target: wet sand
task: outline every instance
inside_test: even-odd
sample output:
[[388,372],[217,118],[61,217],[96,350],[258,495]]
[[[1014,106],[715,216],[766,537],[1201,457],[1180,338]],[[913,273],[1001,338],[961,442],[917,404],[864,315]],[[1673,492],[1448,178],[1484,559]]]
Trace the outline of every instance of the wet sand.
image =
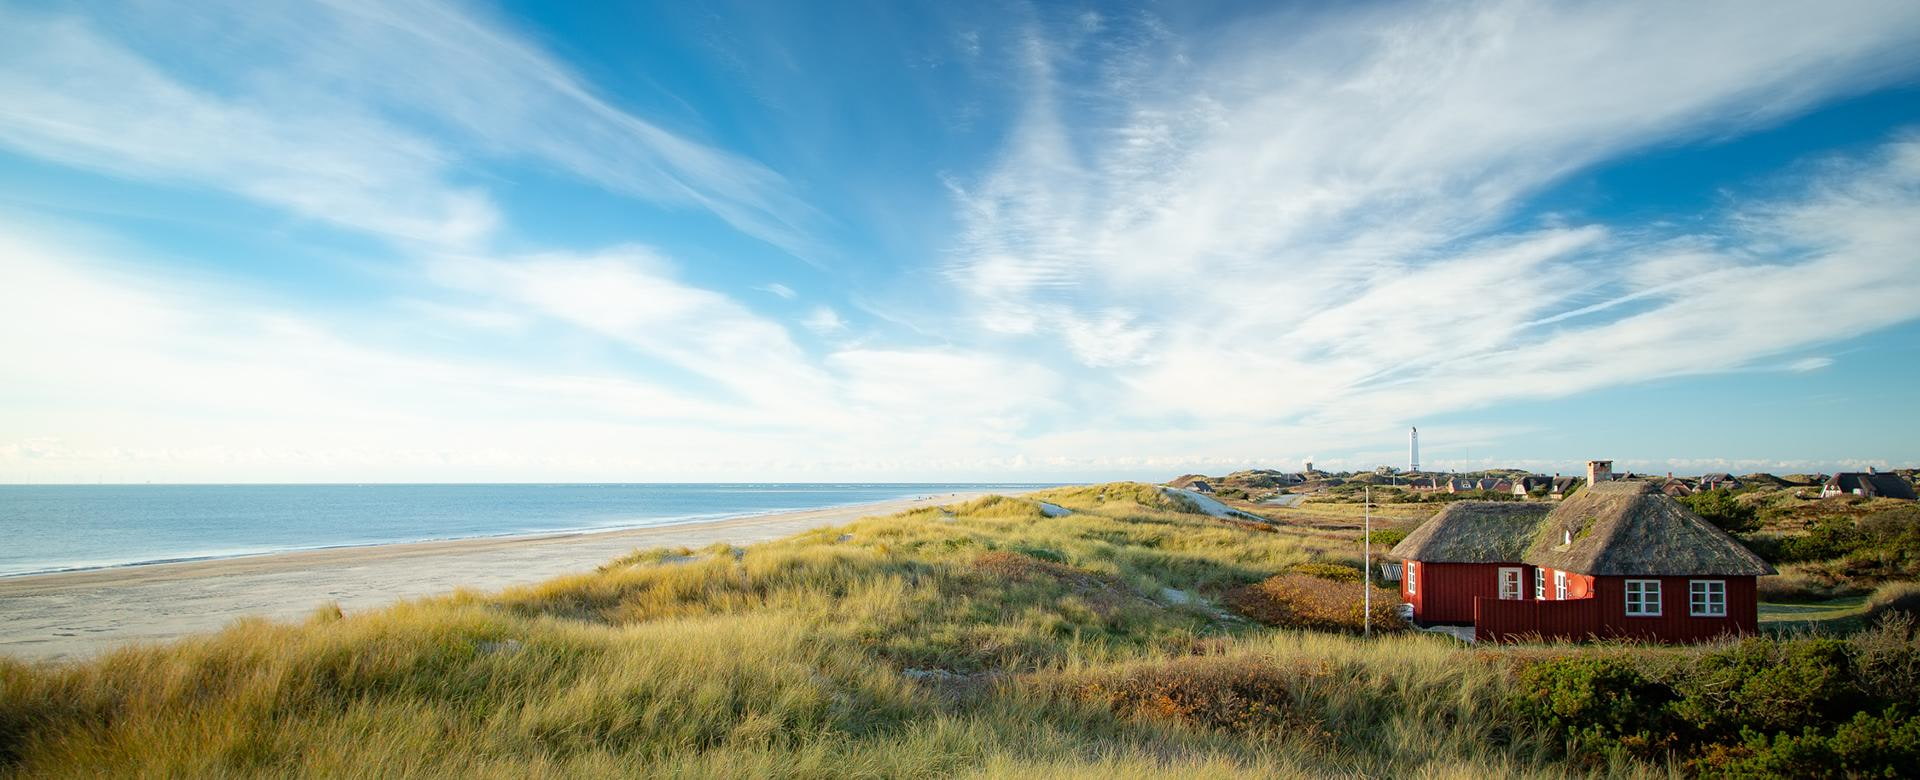
[[258,556],[0,578],[0,654],[22,659],[79,659],[125,643],[160,641],[217,629],[241,616],[296,619],[329,601],[349,611],[466,588],[492,590],[587,570],[635,549],[684,546],[696,548],[719,542],[743,545],[917,507],[963,501],[986,493],[975,491],[661,527],[585,533],[411,543],[293,552]]

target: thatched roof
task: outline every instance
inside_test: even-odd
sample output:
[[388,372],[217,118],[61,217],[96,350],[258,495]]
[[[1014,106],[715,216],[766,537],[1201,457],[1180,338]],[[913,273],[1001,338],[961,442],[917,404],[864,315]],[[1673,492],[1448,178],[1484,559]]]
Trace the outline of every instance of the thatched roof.
[[1457,563],[1516,562],[1520,560],[1541,521],[1547,516],[1549,505],[1541,503],[1486,501],[1461,501],[1452,503],[1407,536],[1389,552],[1390,556],[1426,562]]
[[1662,493],[1650,482],[1625,481],[1597,483],[1558,504],[1541,525],[1523,559],[1526,563],[1592,575],[1709,575],[1738,576],[1775,574],[1774,568],[1723,531]]

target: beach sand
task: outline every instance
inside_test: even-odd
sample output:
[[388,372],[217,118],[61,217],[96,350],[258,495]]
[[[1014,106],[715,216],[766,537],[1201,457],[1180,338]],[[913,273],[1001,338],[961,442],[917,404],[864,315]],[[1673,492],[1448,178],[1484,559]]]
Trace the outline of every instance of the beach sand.
[[0,654],[22,659],[79,659],[126,643],[160,641],[217,629],[244,615],[293,620],[330,601],[350,612],[463,588],[494,590],[587,570],[635,549],[683,546],[697,548],[718,542],[744,545],[912,508],[963,501],[986,493],[962,491],[925,497],[652,528],[571,534],[441,541],[306,551],[257,556],[0,578]]

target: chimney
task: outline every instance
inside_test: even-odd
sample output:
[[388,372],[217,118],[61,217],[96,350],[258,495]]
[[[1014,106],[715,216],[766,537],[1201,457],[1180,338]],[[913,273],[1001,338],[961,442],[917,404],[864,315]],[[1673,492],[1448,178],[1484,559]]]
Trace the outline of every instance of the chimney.
[[1875,466],[1867,466],[1867,473],[1870,475],[1877,473]]
[[1592,460],[1587,462],[1587,482],[1589,486],[1595,485],[1601,482],[1612,480],[1611,468],[1612,460]]

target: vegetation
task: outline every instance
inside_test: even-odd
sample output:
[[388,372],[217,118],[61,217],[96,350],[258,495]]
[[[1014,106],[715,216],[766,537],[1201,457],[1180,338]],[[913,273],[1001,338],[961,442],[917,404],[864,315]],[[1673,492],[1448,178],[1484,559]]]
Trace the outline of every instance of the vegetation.
[[1758,512],[1753,505],[1736,500],[1733,490],[1716,489],[1697,492],[1677,499],[1696,514],[1729,533],[1737,533],[1753,531],[1759,528]]
[[358,613],[325,608],[299,625],[242,620],[224,631],[167,645],[128,648],[72,665],[0,662],[0,775],[298,775],[542,777],[631,775],[861,777],[932,776],[1173,776],[1666,774],[1671,767],[1703,772],[1876,773],[1913,765],[1918,642],[1902,617],[1846,640],[1764,639],[1695,648],[1608,646],[1477,649],[1419,631],[1356,638],[1359,592],[1351,578],[1358,533],[1245,527],[1206,517],[1142,484],[1051,490],[1036,497],[1074,510],[1049,519],[1034,500],[999,497],[875,518],[753,547],[641,551],[590,572],[494,594],[462,593]]
[[1680,758],[1688,768],[1710,775],[1751,776],[1785,775],[1808,777],[1892,776],[1920,764],[1920,731],[1915,726],[1920,704],[1920,659],[1911,619],[1901,616],[1853,639],[1751,639],[1698,652],[1597,654],[1554,659],[1525,668],[1516,705],[1525,718],[1566,731],[1578,746],[1575,755],[1596,759]]
[[1864,512],[1849,511],[1863,507],[1840,498],[1832,506],[1834,513],[1822,515],[1797,514],[1800,530],[1779,529],[1746,537],[1746,543],[1761,555],[1780,565],[1781,575],[1761,580],[1762,598],[1773,601],[1803,602],[1866,593],[1885,582],[1920,580],[1920,508],[1909,502],[1867,503]]

